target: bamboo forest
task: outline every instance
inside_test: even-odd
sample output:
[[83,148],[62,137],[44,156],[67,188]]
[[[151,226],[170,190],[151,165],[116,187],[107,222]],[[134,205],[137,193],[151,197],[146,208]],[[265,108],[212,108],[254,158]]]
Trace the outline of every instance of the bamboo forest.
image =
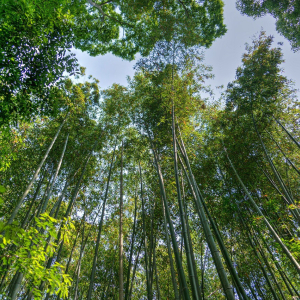
[[[223,0],[0,0],[0,299],[49,299],[189,300],[220,299],[287,300],[300,299],[300,143],[299,102],[293,79],[284,75],[284,59],[282,49],[266,31],[262,31],[247,42],[233,81],[229,82],[219,98],[213,96],[213,91],[207,82],[213,78],[213,69],[204,62],[203,49],[207,49],[227,32]],[[236,10],[252,19],[269,14],[276,22],[276,28],[295,53],[300,49],[300,2],[296,0],[236,0]],[[126,61],[136,60],[133,77],[128,77],[128,85],[114,84],[102,90],[100,81],[87,73],[73,49],[85,52],[94,58],[110,53]]]

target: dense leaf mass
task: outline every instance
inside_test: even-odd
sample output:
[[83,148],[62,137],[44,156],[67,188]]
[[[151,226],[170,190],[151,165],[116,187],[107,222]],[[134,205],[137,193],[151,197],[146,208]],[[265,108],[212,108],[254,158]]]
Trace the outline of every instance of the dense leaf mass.
[[[0,19],[7,41],[0,40],[3,47],[0,86],[3,91],[0,96],[2,124],[0,134],[0,299],[136,299],[231,299],[296,299],[300,297],[300,196],[299,191],[300,159],[299,104],[291,81],[284,76],[281,67],[283,60],[281,49],[273,47],[273,39],[263,32],[247,47],[234,81],[230,83],[220,99],[216,101],[205,80],[212,78],[211,68],[205,66],[199,45],[208,45],[225,29],[220,26],[222,1],[209,1],[57,1],[48,2],[2,1],[0,9],[9,8],[8,16]],[[76,61],[64,51],[75,42],[93,55],[110,51],[128,59],[138,50],[145,56],[137,63],[135,74],[126,87],[116,84],[105,90],[100,90],[98,80],[91,77],[85,83],[61,77],[62,72],[76,70]],[[119,39],[119,27],[126,29],[124,37]],[[26,11],[26,17],[17,15],[20,10]],[[7,37],[13,31],[15,39]],[[142,35],[146,27],[149,35]],[[86,26],[85,32],[79,25]]]
[[175,36],[187,47],[198,45],[210,46],[215,39],[223,35],[226,31],[222,14],[223,4],[221,0],[213,0],[201,2],[190,1],[107,1],[103,2],[96,0],[56,1],[27,1],[19,0],[13,1],[5,0],[0,2],[0,93],[0,125],[15,122],[21,119],[32,120],[34,114],[53,116],[57,115],[59,106],[56,86],[65,74],[73,75],[79,71],[76,58],[68,52],[73,47],[85,51],[94,56],[110,52],[127,60],[133,60],[137,52],[146,57],[158,41],[171,41]]
[[253,0],[236,0],[237,8],[244,14],[255,17],[255,18],[263,16],[266,14],[271,14],[276,20],[276,30],[289,40],[294,51],[298,51],[300,48],[300,5],[299,1],[293,0],[259,0],[261,1]]

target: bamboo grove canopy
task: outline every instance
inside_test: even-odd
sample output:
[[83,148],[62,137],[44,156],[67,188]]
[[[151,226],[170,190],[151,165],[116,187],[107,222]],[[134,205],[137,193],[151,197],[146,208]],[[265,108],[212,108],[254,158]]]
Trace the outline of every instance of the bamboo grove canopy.
[[255,18],[265,16],[263,15],[269,14],[273,16],[276,20],[276,30],[286,38],[289,40],[293,50],[297,52],[300,48],[300,5],[299,1],[291,1],[279,0],[275,1],[269,0],[263,0],[259,1],[251,0],[237,0],[237,8],[244,14],[255,17]]
[[147,56],[157,41],[164,40],[170,41],[175,34],[186,47],[197,45],[210,46],[215,39],[223,35],[226,31],[223,21],[223,4],[221,0],[197,1],[190,0],[178,1],[173,0],[161,1],[130,0],[122,1],[63,0],[43,1],[3,0],[0,4],[0,63],[0,89],[1,93],[0,104],[0,124],[22,119],[29,120],[39,111],[41,115],[55,116],[60,108],[60,92],[56,87],[65,72],[71,75],[78,72],[78,66],[75,56],[68,52],[73,47],[86,51],[93,56],[110,53],[131,61],[138,52],[143,56]]
[[[3,53],[0,84],[7,92],[0,95],[3,116],[0,135],[1,152],[0,171],[0,299],[233,299],[297,299],[300,295],[300,215],[299,182],[300,169],[299,104],[291,81],[282,75],[281,64],[283,60],[281,49],[272,45],[273,39],[263,32],[247,46],[234,81],[230,83],[219,101],[214,100],[205,81],[212,77],[211,68],[204,65],[200,46],[209,46],[213,40],[225,32],[222,22],[222,1],[186,1],[110,1],[104,2],[62,1],[40,2],[4,1],[0,4],[1,10],[8,9],[8,18],[1,16],[2,34],[12,33],[3,45],[24,54]],[[139,51],[144,56],[137,62],[135,76],[129,80],[127,87],[116,84],[101,92],[97,79],[90,78],[86,83],[76,83],[62,74],[65,70],[59,55],[54,56],[43,33],[60,45],[65,42],[96,55],[111,52],[127,59]],[[51,63],[52,68],[61,67],[51,83],[43,81],[38,71],[30,74],[40,81],[27,81],[29,72],[35,68],[36,58],[41,65]],[[13,13],[22,9],[27,11],[28,24],[20,17]],[[126,32],[122,38],[118,37],[120,26]],[[32,84],[46,97],[41,99]],[[62,59],[75,59],[62,53]],[[10,105],[21,105],[10,112]],[[41,72],[52,72],[46,67]]]

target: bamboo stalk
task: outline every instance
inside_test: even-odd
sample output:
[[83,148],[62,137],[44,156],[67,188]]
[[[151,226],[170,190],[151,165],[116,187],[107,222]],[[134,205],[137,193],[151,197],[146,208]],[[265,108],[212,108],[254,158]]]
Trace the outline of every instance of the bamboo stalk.
[[29,192],[39,173],[43,165],[49,154],[49,153],[53,146],[65,122],[66,121],[69,114],[69,112],[59,127],[47,150],[33,176],[31,180],[23,194],[20,199],[17,203],[14,210],[13,211],[6,224],[7,225],[11,225],[14,220],[25,198]]

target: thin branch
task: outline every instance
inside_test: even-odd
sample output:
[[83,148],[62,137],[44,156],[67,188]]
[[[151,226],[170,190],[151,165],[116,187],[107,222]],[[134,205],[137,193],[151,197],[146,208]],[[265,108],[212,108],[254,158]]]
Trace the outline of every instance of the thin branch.
[[108,3],[113,2],[113,0],[109,0],[111,1],[107,1],[99,5],[102,6]]
[[177,1],[183,6],[183,7],[187,16],[189,16],[190,15],[187,8],[186,7],[184,3],[180,0]]
[[212,295],[221,290],[219,287],[218,289],[210,293],[207,297],[208,298],[210,298]]
[[104,18],[104,16],[108,16],[109,15],[105,14],[102,8],[102,5],[97,4],[95,3],[91,0],[87,0],[91,5],[98,9],[103,16]]
[[119,20],[110,15],[109,15],[105,13],[104,12],[102,8],[103,5],[107,3],[111,2],[113,1],[108,1],[104,3],[103,3],[100,5],[96,3],[91,0],[87,0],[93,7],[97,8],[102,15],[103,17],[102,16],[102,21],[104,21],[104,17],[107,17],[115,21],[121,25],[123,26],[125,25],[129,26],[133,26],[133,25]]

